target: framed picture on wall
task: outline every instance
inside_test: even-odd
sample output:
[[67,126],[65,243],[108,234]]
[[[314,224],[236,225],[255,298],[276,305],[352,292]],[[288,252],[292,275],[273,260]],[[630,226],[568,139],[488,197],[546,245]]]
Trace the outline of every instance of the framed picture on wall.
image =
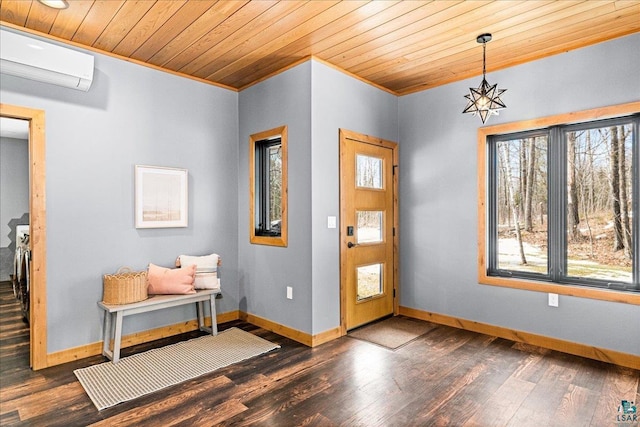
[[157,228],[188,227],[188,169],[135,165],[135,228]]

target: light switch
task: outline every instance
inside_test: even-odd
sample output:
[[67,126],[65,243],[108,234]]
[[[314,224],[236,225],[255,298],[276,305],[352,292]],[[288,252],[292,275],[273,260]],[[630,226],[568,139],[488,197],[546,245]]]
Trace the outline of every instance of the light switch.
[[337,228],[337,218],[334,216],[328,216],[327,226],[329,229],[333,229]]

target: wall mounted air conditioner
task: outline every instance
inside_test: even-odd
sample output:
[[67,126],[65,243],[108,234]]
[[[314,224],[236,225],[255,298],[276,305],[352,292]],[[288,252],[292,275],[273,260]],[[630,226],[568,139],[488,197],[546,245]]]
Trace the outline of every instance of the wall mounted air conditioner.
[[88,91],[93,80],[94,62],[94,57],[91,55],[0,29],[0,73],[7,74],[52,84],[84,91]]

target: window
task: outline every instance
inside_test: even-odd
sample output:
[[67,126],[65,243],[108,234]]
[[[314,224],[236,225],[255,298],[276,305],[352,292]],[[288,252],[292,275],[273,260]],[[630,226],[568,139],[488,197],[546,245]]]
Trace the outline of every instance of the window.
[[287,246],[287,126],[277,128],[250,136],[250,243],[278,246]]
[[548,245],[547,215],[548,211],[547,158],[548,134],[531,132],[526,134],[490,138],[492,187],[496,190],[491,192],[490,217],[495,219],[489,224],[491,232],[489,241],[491,250],[491,274],[500,274],[500,272],[519,272],[524,276],[541,274],[548,275],[548,256],[545,249]]
[[[480,168],[480,247],[479,282],[483,283],[630,302],[640,303],[640,234],[638,230],[639,206],[638,134],[640,115],[635,102],[630,112],[626,108],[630,106],[611,107],[617,117],[602,119],[601,110],[543,119],[523,124],[498,125],[480,130],[479,145]],[[535,129],[526,129],[532,122],[540,126]],[[623,291],[612,297],[612,291]]]

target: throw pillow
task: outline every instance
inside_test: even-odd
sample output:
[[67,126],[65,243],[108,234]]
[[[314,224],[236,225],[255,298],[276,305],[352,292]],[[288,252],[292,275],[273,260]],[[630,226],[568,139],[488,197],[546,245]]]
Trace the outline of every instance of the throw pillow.
[[163,267],[150,263],[148,269],[148,294],[191,294],[196,293],[194,285],[196,266],[195,264],[184,268],[171,269]]
[[200,256],[196,256],[180,255],[178,258],[180,266],[184,267],[195,264],[198,272],[211,272],[216,271],[219,261],[219,256],[216,254],[210,254],[212,255]]

